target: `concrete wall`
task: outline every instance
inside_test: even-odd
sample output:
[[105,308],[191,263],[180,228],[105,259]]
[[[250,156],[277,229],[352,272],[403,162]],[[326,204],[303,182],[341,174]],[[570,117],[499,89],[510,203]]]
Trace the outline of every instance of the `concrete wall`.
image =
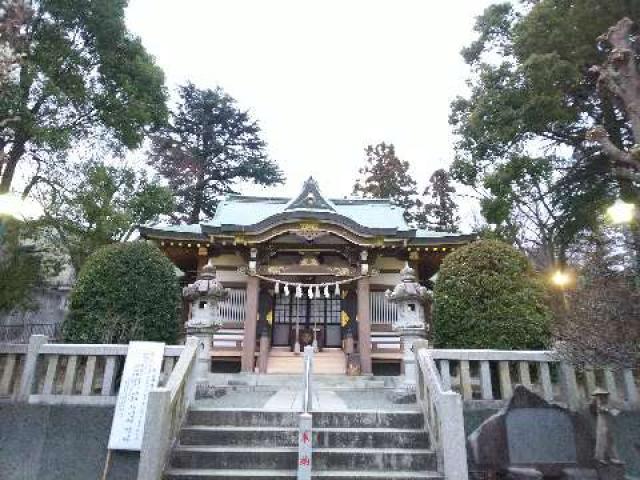
[[[619,453],[622,459],[626,464],[626,472],[628,476],[640,477],[640,411],[629,411],[620,413],[615,420],[615,429],[614,433]],[[466,436],[470,435],[480,424],[490,416],[497,412],[497,410],[489,409],[484,409],[474,410],[470,409],[464,411],[465,431]],[[584,416],[592,423],[595,432],[595,423],[594,418],[588,411],[584,411],[580,414]]]
[[[107,451],[107,446],[113,413],[113,407],[43,406],[15,404],[0,404],[0,479],[5,480],[92,480],[101,478]],[[135,480],[137,474],[138,452],[114,452],[108,480]]]

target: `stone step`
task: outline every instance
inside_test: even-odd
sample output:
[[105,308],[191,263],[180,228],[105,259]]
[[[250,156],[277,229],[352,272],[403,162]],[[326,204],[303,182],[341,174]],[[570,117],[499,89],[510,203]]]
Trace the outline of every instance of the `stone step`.
[[[272,351],[268,357],[267,368],[268,374],[296,374],[301,375],[304,371],[304,356],[286,351]],[[334,350],[332,351],[325,351],[314,354],[313,365],[313,369],[314,375],[333,375],[344,374],[346,370],[346,355],[340,350]]]
[[[313,431],[313,447],[356,448],[428,448],[428,435],[423,429],[371,428],[318,428]],[[298,438],[298,429],[293,427],[285,428],[279,426],[275,427],[232,427],[202,426],[196,425],[183,428],[180,434],[180,445],[242,446],[256,446],[267,445],[277,447],[286,446],[293,447],[297,446]]]
[[[266,411],[255,409],[225,409],[199,408],[190,408],[185,425],[255,427],[297,427],[299,419],[298,412]],[[313,419],[314,428],[383,428],[422,429],[424,425],[423,416],[419,411],[395,411],[391,412],[383,411],[346,411],[344,412],[313,412]]]
[[[170,464],[172,468],[207,469],[242,469],[240,468],[279,470],[294,468],[297,464],[298,452],[296,447],[243,447],[179,446],[173,449]],[[399,471],[420,471],[436,469],[436,458],[433,451],[426,449],[377,449],[355,448],[347,449],[337,448],[314,448],[312,462],[313,468],[319,470],[336,470]]]
[[[303,358],[305,354],[301,353],[297,354],[293,352],[287,347],[273,347],[269,353],[269,357],[276,356],[294,356],[299,358]],[[325,348],[321,351],[314,353],[314,359],[325,357],[333,356],[337,356],[344,357],[345,355],[343,350],[339,348]]]
[[[225,480],[248,479],[290,480],[296,478],[296,470],[263,470],[241,469],[234,470],[222,469],[170,469],[165,473],[164,480]],[[346,480],[355,479],[390,480],[441,480],[442,476],[435,472],[427,471],[408,472],[404,471],[381,471],[377,472],[359,471],[321,471],[313,470],[312,479],[325,480]]]
[[[301,374],[252,374],[248,373],[230,374],[218,374],[210,373],[205,381],[199,384],[199,390],[208,387],[227,388],[225,387],[260,389],[272,390],[275,386],[279,389],[285,388],[300,389],[301,381]],[[391,376],[347,376],[343,374],[314,375],[313,384],[314,389],[348,390],[394,388],[401,377]]]

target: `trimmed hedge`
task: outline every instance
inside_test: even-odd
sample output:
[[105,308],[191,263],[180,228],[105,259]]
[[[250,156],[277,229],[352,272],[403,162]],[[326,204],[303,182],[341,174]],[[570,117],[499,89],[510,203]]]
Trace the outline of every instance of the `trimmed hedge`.
[[69,312],[62,327],[65,341],[77,343],[127,343],[133,340],[160,341],[173,344],[177,341],[179,312],[181,304],[180,289],[172,263],[153,245],[142,242],[134,242],[109,245],[101,248],[89,257],[82,268],[70,297]]
[[551,314],[547,304],[547,297],[545,288],[526,256],[508,244],[494,240],[483,240],[465,246],[448,255],[443,261],[434,290],[434,343],[440,348],[538,349],[545,348],[549,343]]

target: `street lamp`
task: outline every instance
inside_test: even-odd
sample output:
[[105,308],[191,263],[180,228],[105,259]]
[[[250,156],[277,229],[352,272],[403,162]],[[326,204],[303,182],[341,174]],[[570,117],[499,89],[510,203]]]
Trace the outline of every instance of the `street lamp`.
[[43,213],[41,206],[31,199],[25,199],[18,195],[11,193],[8,193],[0,195],[0,241],[3,238],[6,227],[6,218],[13,218],[20,221],[24,221],[39,218]]
[[20,196],[12,193],[8,193],[0,195],[0,217],[12,217],[19,220],[26,220],[38,218],[43,214],[42,209],[38,203],[28,198],[24,199]]
[[[623,234],[626,238],[628,242],[632,235],[631,226],[630,226],[636,217],[636,206],[632,203],[628,203],[618,198],[614,204],[607,209],[607,214],[613,224],[618,224],[623,225]],[[636,287],[640,287],[640,259],[637,252],[634,255],[635,258],[633,270],[634,274],[634,282]],[[629,242],[632,243],[633,239]]]
[[551,280],[553,284],[561,289],[565,289],[571,284],[573,279],[571,274],[569,272],[561,270],[556,270],[551,276]]
[[620,199],[619,198],[616,202],[607,209],[607,215],[613,224],[627,224],[632,222],[635,216],[635,205],[631,203],[627,203]]

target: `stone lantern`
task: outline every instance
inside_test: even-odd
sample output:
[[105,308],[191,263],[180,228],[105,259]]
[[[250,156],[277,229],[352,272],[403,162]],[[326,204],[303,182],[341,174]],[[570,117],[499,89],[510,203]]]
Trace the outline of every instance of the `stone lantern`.
[[425,339],[427,331],[425,309],[431,304],[431,294],[426,288],[417,282],[415,271],[407,264],[400,273],[401,281],[392,292],[388,290],[385,295],[388,302],[397,304],[397,319],[392,328],[399,333],[403,352],[404,382],[400,389],[395,393],[397,402],[410,401],[408,397],[414,397],[416,388],[416,377],[417,373],[415,357],[413,351],[413,346],[416,341]]
[[210,259],[198,275],[194,283],[190,284],[183,289],[183,296],[190,304],[186,330],[187,335],[197,337],[203,347],[198,360],[198,378],[204,377],[210,370],[212,342],[214,332],[219,328],[221,323],[218,313],[217,305],[219,301],[226,299],[229,292],[217,281],[215,268]]

